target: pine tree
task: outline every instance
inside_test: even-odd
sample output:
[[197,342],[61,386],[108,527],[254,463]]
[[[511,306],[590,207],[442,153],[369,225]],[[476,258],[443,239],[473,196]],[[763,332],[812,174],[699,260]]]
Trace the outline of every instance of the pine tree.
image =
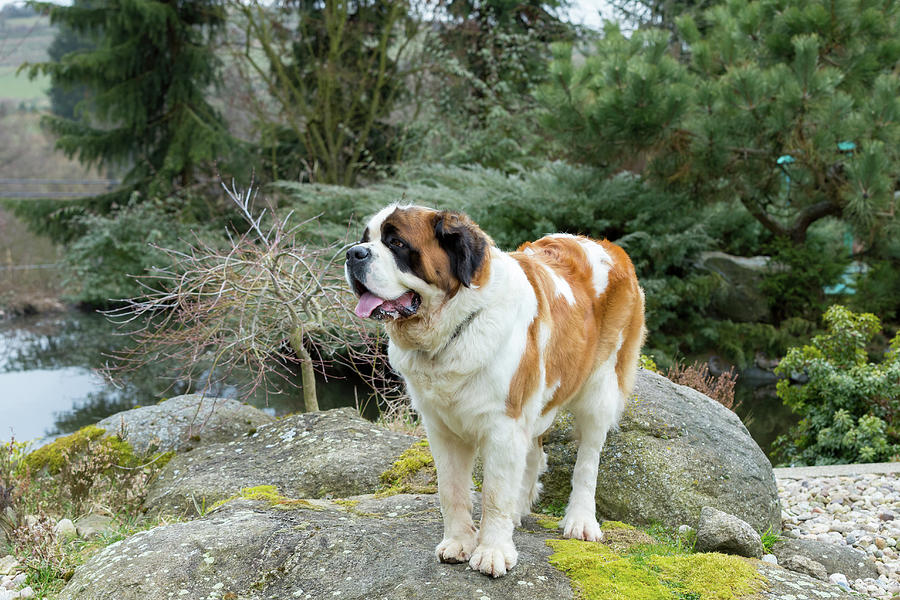
[[123,187],[115,193],[91,200],[93,208],[103,210],[136,190],[154,198],[186,188],[228,148],[229,137],[220,115],[207,100],[206,91],[217,82],[219,64],[209,40],[224,23],[225,12],[219,0],[180,1],[176,0],[79,0],[68,6],[36,2],[31,5],[50,14],[52,22],[80,34],[97,36],[97,47],[66,54],[56,61],[25,65],[30,76],[47,73],[59,86],[84,86],[91,98],[90,119],[75,120],[57,116],[45,116],[45,125],[58,136],[57,147],[88,166],[125,168]]
[[677,21],[683,44],[671,44],[668,30],[640,29],[628,39],[612,25],[581,66],[574,64],[570,49],[558,47],[551,85],[544,87],[543,99],[550,109],[544,124],[563,142],[573,160],[616,168],[641,168],[649,180],[662,187],[682,189],[711,202],[736,198],[774,237],[802,246],[812,223],[829,216],[843,219],[854,227],[859,240],[869,242],[886,227],[897,227],[895,194],[900,173],[900,81],[896,69],[900,55],[900,5],[890,0],[730,0],[703,13],[700,26],[689,16]]
[[[48,92],[52,113],[60,117],[72,120],[77,120],[81,111],[90,111],[90,104],[81,104],[89,101],[90,95],[84,84],[64,85],[51,77],[51,86]],[[93,35],[78,32],[64,24],[60,24],[57,33],[47,51],[49,58],[54,62],[60,62],[64,56],[71,53],[88,51],[96,47]]]

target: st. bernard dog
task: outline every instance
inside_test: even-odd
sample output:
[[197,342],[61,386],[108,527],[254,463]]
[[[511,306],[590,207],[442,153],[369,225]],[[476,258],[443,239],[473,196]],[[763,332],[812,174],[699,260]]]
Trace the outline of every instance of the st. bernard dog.
[[[550,235],[505,254],[467,215],[421,207],[390,205],[370,219],[360,242],[348,249],[345,271],[348,282],[358,296],[357,316],[383,320],[389,336],[389,363],[404,377],[413,406],[423,420],[436,466],[444,533],[435,553],[441,562],[468,562],[472,569],[495,577],[505,575],[518,561],[512,530],[540,494],[539,478],[547,464],[541,438],[563,406],[574,414],[579,442],[570,498],[561,526],[564,537],[595,541],[603,537],[595,514],[595,492],[600,452],[610,428],[614,426],[633,387],[644,330],[644,298],[629,257],[611,242],[564,234]],[[476,452],[480,452],[484,469],[480,530],[472,518],[471,477]]]

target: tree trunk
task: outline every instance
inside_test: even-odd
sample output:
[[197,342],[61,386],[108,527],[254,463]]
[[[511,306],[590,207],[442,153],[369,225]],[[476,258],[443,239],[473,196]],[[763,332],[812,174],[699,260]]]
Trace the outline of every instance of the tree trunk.
[[317,397],[315,375],[311,356],[305,348],[303,344],[302,330],[298,326],[290,333],[289,340],[292,348],[300,359],[301,365],[301,377],[304,399],[304,409],[306,412],[319,411]]

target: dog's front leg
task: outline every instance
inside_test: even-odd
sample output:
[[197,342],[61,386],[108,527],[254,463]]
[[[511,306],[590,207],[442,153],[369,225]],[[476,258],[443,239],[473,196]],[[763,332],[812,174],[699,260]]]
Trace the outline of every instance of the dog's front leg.
[[441,562],[454,563],[467,562],[471,556],[476,544],[476,532],[472,517],[471,477],[474,457],[474,446],[465,442],[446,429],[441,423],[425,421],[430,446],[437,470],[439,494],[444,527],[443,539],[434,551]]
[[489,439],[484,440],[482,447],[484,470],[481,528],[478,537],[478,544],[469,562],[470,568],[495,577],[503,576],[516,565],[518,554],[512,539],[514,524],[525,465],[528,445],[528,436],[518,426],[514,420],[504,417],[498,425],[490,429]]

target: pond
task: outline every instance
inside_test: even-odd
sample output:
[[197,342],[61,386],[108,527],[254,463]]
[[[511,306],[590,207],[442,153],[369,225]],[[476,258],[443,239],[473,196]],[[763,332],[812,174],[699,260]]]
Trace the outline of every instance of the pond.
[[[198,382],[172,378],[173,364],[158,363],[125,375],[115,386],[96,372],[110,360],[110,354],[125,347],[128,342],[106,318],[99,314],[71,312],[70,313],[18,318],[0,323],[0,440],[33,440],[72,432],[112,414],[141,405],[156,404],[160,399],[198,391]],[[370,390],[361,382],[339,377],[329,377],[326,383],[320,378],[318,389],[319,405],[323,410],[343,406],[355,406],[357,398],[365,400]],[[275,416],[303,411],[302,389],[290,387],[284,393],[267,397],[261,390],[247,398],[247,402]],[[238,398],[244,380],[232,379],[207,391],[210,396]]]
[[739,378],[735,390],[735,404],[734,411],[741,419],[753,438],[769,457],[772,458],[772,444],[778,436],[787,433],[788,429],[799,421],[799,416],[795,414],[777,397],[774,384],[762,384],[758,382]]
[[[96,371],[108,361],[111,353],[124,347],[128,340],[102,315],[79,312],[22,318],[0,323],[0,440],[16,439],[22,441],[69,433],[112,414],[141,405],[153,404],[166,397],[197,391],[197,382],[171,378],[172,365],[158,363],[129,374],[116,386],[104,380]],[[775,438],[798,420],[775,396],[774,386],[755,386],[739,379],[736,391],[737,405],[735,410],[759,445],[768,453]],[[329,377],[327,381],[319,380],[319,402],[322,409],[356,405],[357,399],[369,397],[369,388],[359,380],[348,377]],[[302,389],[289,387],[285,394],[265,396],[261,391],[245,400],[274,416],[303,411]],[[238,398],[242,381],[229,381],[208,391],[211,396]],[[377,417],[377,408],[371,402],[365,416]]]

